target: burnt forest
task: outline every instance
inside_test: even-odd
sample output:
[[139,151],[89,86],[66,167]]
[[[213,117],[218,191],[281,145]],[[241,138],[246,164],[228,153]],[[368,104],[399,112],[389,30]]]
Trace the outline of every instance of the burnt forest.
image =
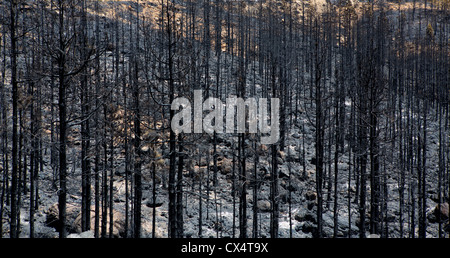
[[450,0],[442,0],[33,0],[2,0],[0,6],[0,238],[449,238],[450,150]]

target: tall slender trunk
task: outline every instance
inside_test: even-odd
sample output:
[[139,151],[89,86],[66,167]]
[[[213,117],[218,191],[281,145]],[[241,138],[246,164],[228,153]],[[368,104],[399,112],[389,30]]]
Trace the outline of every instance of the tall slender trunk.
[[[316,182],[317,204],[317,232],[316,237],[321,238],[322,236],[322,231],[323,223],[322,219],[323,207],[323,194],[322,187],[323,189],[324,169],[324,130],[325,132],[324,124],[323,99],[322,87],[321,83],[322,79],[322,73],[323,57],[321,52],[322,50],[320,46],[319,32],[316,32],[315,53],[315,59],[314,63],[315,67],[315,74],[314,79],[315,95],[314,100],[315,98],[315,141],[316,149],[315,153],[316,163]],[[315,26],[318,27],[318,21],[316,17],[315,22]]]
[[60,0],[59,3],[59,47],[62,51],[59,52],[58,60],[58,77],[59,81],[58,90],[59,125],[59,183],[58,202],[60,225],[61,226],[59,234],[59,238],[66,238],[67,234],[66,221],[67,184],[67,160],[66,156],[67,136],[67,113],[66,82],[66,72],[65,68],[66,62],[66,55],[64,50],[67,48],[65,38],[65,29],[64,22],[65,8],[64,1]]
[[[176,190],[177,192],[176,173],[176,136],[174,131],[170,129],[169,138],[169,151],[170,155],[169,162],[169,226],[169,232],[168,236],[171,238],[178,238],[177,221],[177,197]],[[172,10],[171,12],[172,4],[169,8],[169,1],[167,1],[166,6],[166,14],[167,24],[166,28],[167,38],[168,67],[169,79],[169,103],[173,103],[175,92],[174,69],[173,50],[174,52],[173,45],[174,41],[173,36],[173,23]],[[173,121],[172,120],[175,114],[174,110],[170,109],[169,114],[169,121]]]
[[[81,227],[82,231],[90,230],[90,223],[91,187],[90,163],[89,161],[88,154],[90,146],[90,126],[88,116],[90,108],[89,107],[90,104],[88,98],[89,98],[88,83],[87,70],[84,70],[81,76],[81,111],[83,119],[81,126],[81,156],[82,178],[82,188]],[[83,37],[81,40],[82,50],[81,57],[84,62],[87,58],[87,46],[86,42],[87,24],[85,1],[83,0],[82,3],[82,23],[81,27]]]
[[[370,228],[372,234],[379,234],[380,232],[380,193],[381,192],[379,168],[379,160],[377,132],[377,116],[376,107],[372,105],[377,100],[372,98],[376,98],[374,94],[371,94],[369,118],[370,122],[369,138],[370,140],[369,147],[370,151],[371,181],[371,204],[370,202],[371,207]],[[371,92],[376,91],[375,86],[371,86]]]
[[134,238],[141,238],[141,218],[142,188],[142,176],[141,167],[142,163],[141,140],[141,120],[139,84],[138,77],[139,79],[139,64],[138,60],[139,56],[138,52],[140,47],[139,44],[140,37],[139,36],[139,8],[140,4],[137,0],[136,7],[136,36],[134,44],[132,79],[133,90],[134,112],[134,131],[135,135],[134,142],[134,146],[136,158],[134,165],[134,210],[133,214],[134,218]]
[[11,211],[10,234],[10,238],[18,238],[19,234],[17,221],[18,219],[18,178],[19,170],[18,165],[19,161],[18,154],[18,92],[17,65],[17,54],[16,17],[17,2],[13,0],[10,3],[10,36],[11,52],[10,56],[11,60],[11,74],[12,96],[13,113],[12,116],[13,129],[12,136],[12,161],[11,184]]

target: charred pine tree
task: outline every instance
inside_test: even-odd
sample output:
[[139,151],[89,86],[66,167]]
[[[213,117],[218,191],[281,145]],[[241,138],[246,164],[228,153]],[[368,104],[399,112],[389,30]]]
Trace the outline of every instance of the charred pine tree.
[[324,87],[323,83],[325,54],[321,39],[321,32],[320,21],[318,17],[314,17],[314,31],[313,35],[314,39],[314,55],[313,59],[314,69],[314,91],[315,113],[315,149],[316,171],[316,178],[317,208],[317,228],[316,237],[322,238],[323,230],[323,221],[322,217],[323,211],[323,194],[324,172],[324,153],[325,141],[324,137],[325,133],[325,114]]
[[[81,113],[82,117],[81,128],[81,150],[82,186],[81,229],[83,232],[90,229],[91,191],[91,177],[89,156],[90,142],[90,122],[88,118],[90,110],[89,94],[87,69],[84,69],[81,74],[80,82],[81,86]],[[81,28],[80,35],[81,51],[80,55],[81,59],[86,60],[88,56],[87,37],[87,26],[86,5],[86,1],[84,0],[81,3]]]
[[18,222],[18,187],[19,174],[18,142],[18,137],[19,139],[18,130],[19,126],[18,121],[18,95],[19,87],[17,69],[17,43],[18,37],[16,33],[17,31],[18,5],[18,1],[12,0],[10,2],[9,22],[10,42],[11,76],[12,94],[12,121],[13,125],[12,140],[12,158],[11,185],[11,211],[10,234],[11,238],[19,238]]
[[141,142],[141,138],[142,134],[141,129],[141,121],[139,81],[139,71],[138,52],[140,48],[139,41],[140,40],[139,33],[139,10],[140,4],[138,0],[136,3],[136,24],[135,39],[134,37],[135,42],[132,44],[134,49],[133,54],[132,66],[133,66],[131,78],[132,78],[132,92],[134,107],[134,149],[135,153],[134,174],[134,209],[133,213],[134,221],[133,234],[134,238],[141,238],[141,223],[142,186],[142,174],[141,167],[142,163]]

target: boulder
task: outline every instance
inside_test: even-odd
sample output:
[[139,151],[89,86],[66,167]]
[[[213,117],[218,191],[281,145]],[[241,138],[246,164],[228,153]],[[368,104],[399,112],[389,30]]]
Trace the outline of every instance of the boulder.
[[[289,179],[289,171],[287,167],[284,166],[282,167],[278,170],[278,177],[281,179]],[[293,168],[292,170],[291,168],[291,174],[292,172]]]
[[315,201],[317,197],[317,193],[313,191],[310,190],[306,192],[305,196],[307,201]]
[[[337,221],[337,232],[339,237],[344,237],[348,236],[349,227],[348,220],[348,216],[344,215],[339,215]],[[334,230],[334,217],[332,213],[324,213],[323,216],[323,226]],[[350,225],[351,229],[351,234],[357,234],[359,230],[354,224]]]
[[161,200],[157,199],[156,200],[154,203],[153,198],[149,198],[145,203],[146,206],[150,208],[157,207],[155,208],[162,206],[163,204],[163,202]]
[[48,227],[43,224],[37,223],[35,223],[35,230],[34,237],[37,238],[45,238],[43,239],[50,238],[58,238],[59,236],[59,235],[53,227]]
[[290,197],[289,191],[284,189],[285,188],[280,188],[279,191],[278,197],[279,196],[278,200],[280,200],[283,204],[287,204],[289,201],[291,197],[293,202],[295,198],[294,197],[291,192],[291,196]]
[[316,215],[315,211],[308,210],[304,209],[303,208],[294,215],[294,219],[300,222],[311,222],[315,224],[317,223]]
[[94,232],[90,230],[88,231],[87,231],[80,233],[73,233],[68,235],[67,238],[94,238]]
[[307,213],[305,209],[301,209],[294,215],[294,219],[300,222],[306,221],[305,217]]
[[[59,218],[59,210],[58,203],[56,203],[49,207],[49,208],[46,212],[45,210],[46,216],[46,220],[45,222],[46,226],[50,227],[55,228],[57,232],[60,232],[61,228],[61,222]],[[66,226],[69,226],[68,231],[69,233],[73,233],[75,232],[71,226],[70,226],[72,223],[77,217],[80,212],[80,208],[73,204],[67,203],[66,206]]]
[[[113,213],[113,229],[112,234],[114,238],[116,238],[123,237],[125,233],[125,216],[121,212],[114,210]],[[71,227],[75,233],[82,233],[81,226],[81,212],[73,222]],[[90,227],[92,230],[95,226],[95,210],[94,206],[91,206],[90,219]],[[109,209],[108,212],[108,221],[106,226],[106,230],[108,236],[110,231],[109,214]],[[99,220],[101,224],[102,219],[102,215],[100,212],[99,216]],[[101,228],[100,226],[99,233],[100,235],[101,233]]]
[[300,155],[291,154],[286,157],[286,160],[287,162],[298,163],[302,165],[303,165],[303,161],[301,157],[300,156]]
[[317,232],[317,227],[314,223],[310,222],[305,222],[302,226],[302,232],[307,233],[312,233],[314,236]]
[[270,212],[272,207],[271,208],[271,203],[269,201],[265,200],[259,200],[257,203],[257,207],[259,211],[264,212]]
[[257,152],[259,156],[266,156],[269,152],[269,148],[265,145],[259,145],[261,146],[257,147]]
[[280,157],[277,157],[277,163],[280,165],[284,164],[284,159]]
[[297,192],[300,188],[301,190],[301,185],[299,180],[298,179],[294,177],[295,178],[290,177],[292,178],[287,180],[289,180],[289,182],[285,184],[285,189],[288,191],[293,192]]
[[[82,234],[81,225],[81,207],[74,204],[67,203],[66,208],[66,215],[67,213],[66,222],[67,232],[70,234],[74,233],[77,234]],[[46,226],[55,228],[58,233],[61,229],[61,222],[59,218],[59,210],[58,203],[54,203],[46,212]],[[125,219],[124,215],[117,211],[113,211],[113,237],[119,237],[123,236],[124,231]],[[91,206],[90,219],[90,226],[92,230],[95,226],[95,210],[94,206]],[[109,223],[108,221],[106,230],[109,234]],[[100,213],[100,223],[102,219],[102,217]],[[108,218],[109,220],[109,213]],[[101,228],[100,231],[101,234]]]
[[431,212],[429,213],[427,217],[430,222],[435,223],[444,222],[448,220],[449,218],[449,204],[447,203],[441,203],[439,206],[439,204],[435,206]]
[[[233,167],[232,163],[232,159],[224,158],[222,159],[217,161],[217,167],[220,172],[225,175],[230,174],[232,171],[232,167]],[[212,167],[213,169],[213,166]]]

